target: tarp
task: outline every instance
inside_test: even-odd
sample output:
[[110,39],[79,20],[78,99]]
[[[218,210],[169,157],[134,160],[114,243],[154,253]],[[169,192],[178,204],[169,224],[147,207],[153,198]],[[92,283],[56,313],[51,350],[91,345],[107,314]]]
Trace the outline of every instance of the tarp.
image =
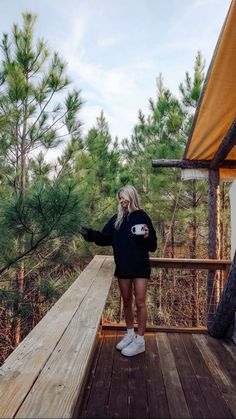
[[[185,159],[196,160],[211,160],[214,156],[221,143],[228,131],[236,116],[236,0],[233,0],[230,7],[218,41],[213,56],[208,72],[203,90],[195,116],[191,132],[184,156]],[[220,169],[220,174],[221,178],[227,178],[231,179],[236,178],[236,170]],[[226,159],[232,160],[236,160],[236,147],[235,145],[228,155]]]

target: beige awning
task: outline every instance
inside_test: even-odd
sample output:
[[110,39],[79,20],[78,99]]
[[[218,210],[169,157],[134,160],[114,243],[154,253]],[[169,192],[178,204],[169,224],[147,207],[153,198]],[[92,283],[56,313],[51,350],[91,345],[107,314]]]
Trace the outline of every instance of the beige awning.
[[[236,0],[233,0],[230,7],[215,50],[203,90],[195,116],[190,137],[185,151],[184,158],[192,160],[211,160],[214,156],[236,116]],[[220,176],[226,178],[236,178],[236,170],[224,169],[220,169]],[[226,158],[228,160],[236,160],[236,146],[234,146]]]

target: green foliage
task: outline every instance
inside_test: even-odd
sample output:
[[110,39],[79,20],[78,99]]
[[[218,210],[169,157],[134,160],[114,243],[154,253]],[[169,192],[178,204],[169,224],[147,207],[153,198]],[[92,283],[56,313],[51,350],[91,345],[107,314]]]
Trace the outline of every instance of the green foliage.
[[180,83],[179,88],[182,95],[183,104],[187,107],[191,107],[195,110],[200,97],[203,85],[204,77],[204,73],[205,63],[203,59],[200,51],[198,51],[195,61],[194,70],[193,80],[187,71],[186,76],[184,83]]
[[[0,209],[1,216],[0,221],[7,235],[3,234],[0,242],[1,250],[1,257],[6,264],[0,269],[3,270],[15,261],[37,249],[48,241],[63,237],[73,236],[78,230],[80,223],[80,219],[79,215],[80,211],[78,194],[75,191],[76,184],[70,180],[66,179],[60,179],[51,184],[47,182],[37,181],[30,186],[25,192],[24,200],[16,196],[9,200],[2,203]],[[24,250],[19,252],[13,258],[13,243],[16,243],[23,234],[24,238]]]
[[[79,140],[81,135],[80,131],[81,123],[77,117],[82,105],[82,101],[79,90],[75,90],[64,93],[69,85],[69,80],[66,74],[66,65],[57,52],[50,56],[45,42],[41,39],[34,43],[34,26],[37,18],[29,13],[23,13],[23,28],[13,25],[12,40],[8,34],[3,35],[1,46],[3,57],[0,73],[1,84],[0,89],[0,123],[1,129],[0,134],[0,159],[3,173],[19,195],[24,190],[29,168],[29,161],[35,160],[31,152],[40,147],[47,149],[55,147],[67,138]],[[58,93],[63,97],[64,101],[57,102]],[[4,156],[4,164],[1,156]]]
[[43,297],[48,301],[50,301],[54,299],[59,297],[59,292],[53,280],[51,279],[43,278],[38,285],[38,289]]
[[[76,234],[79,222],[79,202],[78,195],[75,191],[76,182],[61,171],[53,181],[52,166],[45,162],[45,155],[42,150],[56,147],[65,139],[79,143],[81,136],[80,130],[81,124],[77,116],[83,103],[78,90],[66,91],[69,85],[69,79],[66,73],[66,65],[57,52],[50,54],[45,41],[41,40],[34,41],[34,28],[37,17],[29,13],[23,13],[23,26],[14,25],[11,36],[4,34],[1,45],[3,59],[0,70],[0,140],[1,196],[9,198],[0,202],[0,222],[4,233],[0,239],[2,270],[18,261],[23,257],[36,251],[49,240],[54,240]],[[40,152],[37,156],[34,151],[39,148]],[[62,100],[56,101],[59,93]]]

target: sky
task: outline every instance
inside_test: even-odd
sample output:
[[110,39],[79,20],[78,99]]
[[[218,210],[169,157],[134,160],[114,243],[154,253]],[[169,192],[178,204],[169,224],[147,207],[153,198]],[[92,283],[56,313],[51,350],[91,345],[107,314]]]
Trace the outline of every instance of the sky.
[[109,124],[111,136],[121,139],[130,136],[137,119],[139,109],[148,114],[148,98],[156,99],[156,80],[161,72],[166,87],[175,95],[179,95],[178,85],[184,80],[186,71],[192,74],[197,51],[201,51],[206,64],[205,71],[207,71],[223,24],[232,0],[35,0],[0,0],[0,37],[5,32],[10,33],[13,23],[22,24],[22,13],[27,11],[36,14],[38,18],[35,29],[35,36],[46,40],[51,51],[58,51],[67,64],[67,73],[73,81],[72,87],[80,89],[84,104],[81,113],[84,135],[95,123],[102,109]]

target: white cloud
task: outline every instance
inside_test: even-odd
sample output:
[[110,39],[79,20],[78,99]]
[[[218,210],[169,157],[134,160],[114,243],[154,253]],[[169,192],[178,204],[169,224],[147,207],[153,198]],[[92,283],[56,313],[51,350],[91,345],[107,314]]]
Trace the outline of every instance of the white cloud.
[[102,48],[109,48],[115,46],[118,42],[117,38],[113,37],[109,37],[105,38],[98,38],[97,41],[97,46]]
[[[178,95],[178,85],[184,79],[186,71],[192,72],[197,51],[200,50],[208,55],[210,50],[213,51],[218,35],[216,31],[211,30],[211,25],[201,26],[202,22],[197,17],[197,11],[201,17],[204,4],[202,0],[196,0],[187,3],[188,7],[182,8],[168,17],[171,24],[167,27],[167,22],[163,21],[164,29],[168,29],[165,34],[156,31],[156,38],[144,48],[139,42],[139,35],[137,31],[137,40],[134,46],[130,51],[129,37],[127,33],[127,44],[121,44],[122,38],[118,32],[108,32],[101,30],[97,34],[97,28],[94,13],[85,8],[79,20],[74,18],[70,21],[66,44],[62,45],[63,51],[69,64],[69,70],[78,87],[82,87],[82,95],[86,101],[82,113],[86,128],[94,124],[98,115],[102,108],[110,125],[112,135],[122,137],[129,136],[133,127],[137,120],[137,115],[140,108],[147,113],[148,99],[156,96],[156,77],[162,72],[164,83],[174,94]],[[110,9],[105,13],[99,13],[105,18],[109,16]],[[146,34],[152,34],[151,28],[146,27]],[[207,5],[209,10],[209,4],[212,0],[208,0]],[[143,26],[141,33],[145,34]],[[100,7],[105,5],[103,0]],[[100,22],[100,30],[103,22]],[[107,55],[103,54],[107,49]],[[120,45],[123,50],[119,50]]]
[[[68,72],[76,88],[81,89],[85,102],[81,115],[86,130],[96,123],[96,118],[103,109],[109,123],[112,136],[117,135],[121,138],[129,135],[137,119],[138,110],[147,111],[149,97],[156,97],[156,77],[162,72],[165,85],[177,95],[179,83],[183,80],[186,71],[192,72],[197,51],[201,50],[208,66],[228,8],[231,0],[149,0],[144,4],[142,0],[135,0],[112,2],[108,0],[66,0],[53,0],[47,5],[47,0],[42,0],[35,5],[35,10],[39,17],[38,21],[40,30],[52,49],[57,49],[62,57],[68,62]],[[3,0],[4,14],[1,19],[5,22],[8,9],[8,0]],[[15,7],[11,13],[19,13],[19,1],[11,0]],[[32,0],[22,0],[22,7],[32,6]],[[214,19],[211,18],[214,9]]]

